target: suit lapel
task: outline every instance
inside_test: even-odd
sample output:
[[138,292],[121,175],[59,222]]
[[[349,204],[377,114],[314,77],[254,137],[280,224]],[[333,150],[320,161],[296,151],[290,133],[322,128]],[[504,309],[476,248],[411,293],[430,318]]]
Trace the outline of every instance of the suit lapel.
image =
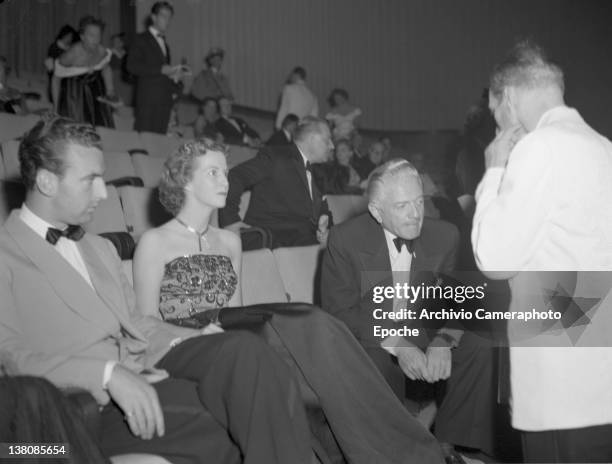
[[373,287],[379,285],[391,285],[393,284],[389,254],[383,228],[369,216],[364,228],[368,239],[363,249],[359,251],[359,257],[363,271],[361,277],[362,291],[368,291]]
[[308,209],[311,209],[311,216],[314,217],[315,210],[314,206],[315,191],[320,198],[320,194],[316,188],[315,184],[316,183],[312,182],[312,187],[313,197],[311,198],[303,158],[296,145],[293,145],[293,164],[298,176],[299,177],[304,188],[303,192],[304,192],[303,198]]
[[134,327],[124,309],[125,305],[122,295],[118,290],[118,286],[110,271],[104,264],[97,252],[95,248],[86,235],[78,244],[79,249],[86,265],[96,292],[98,296],[113,313],[120,322],[121,326],[129,332],[134,337],[144,340],[143,335]]
[[87,320],[100,324],[104,321],[102,306],[93,289],[77,271],[59,254],[55,248],[32,230],[18,217],[19,211],[15,210],[5,224],[7,230],[18,245],[23,253],[41,272],[49,282],[59,297],[76,313]]
[[149,31],[147,31],[148,43],[149,41],[149,46],[155,49],[161,61],[162,62],[168,64],[169,62],[169,49],[164,38],[164,42],[166,46],[166,50],[168,54],[166,57],[153,34]]

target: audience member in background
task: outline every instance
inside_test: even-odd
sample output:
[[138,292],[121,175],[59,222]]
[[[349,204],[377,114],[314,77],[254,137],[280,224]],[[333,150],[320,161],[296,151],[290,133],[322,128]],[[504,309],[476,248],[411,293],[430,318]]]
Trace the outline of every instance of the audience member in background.
[[351,144],[353,150],[354,156],[354,160],[361,159],[366,155],[363,151],[363,137],[359,131],[353,131],[350,138]]
[[243,119],[232,116],[232,100],[227,97],[219,97],[218,102],[220,116],[215,123],[216,129],[223,135],[224,143],[236,145],[247,145],[251,147],[258,147],[262,144],[258,133],[247,124]]
[[109,65],[112,55],[111,51],[102,46],[101,42],[104,25],[102,21],[92,16],[83,17],[79,24],[80,41],[76,43],[55,61],[55,77],[60,78],[59,95],[54,95],[54,104],[57,113],[80,122],[86,122],[96,126],[114,127],[110,103],[116,101],[111,69]]
[[[143,314],[182,326],[198,322],[194,316],[208,314],[223,321],[226,316],[242,315],[247,318],[253,309],[241,308],[241,267],[242,257],[240,240],[231,232],[212,226],[210,220],[216,209],[224,206],[228,185],[225,147],[205,139],[183,145],[170,156],[165,165],[160,186],[160,201],[175,218],[160,227],[148,231],[140,239],[133,266],[137,308]],[[256,312],[268,314],[272,318],[264,325],[273,330],[263,330],[257,325],[247,329],[268,342],[287,362],[298,378],[305,401],[322,411],[347,462],[368,464],[378,462],[403,464],[410,461],[435,460],[435,443],[427,450],[428,435],[402,407],[354,338],[342,323],[312,305],[277,305],[258,305]],[[316,419],[310,426],[316,429],[322,426]],[[311,401],[312,392],[317,399],[314,406]],[[333,455],[335,446],[327,451]]]
[[306,72],[304,68],[300,67],[296,67],[292,71],[287,80],[287,82],[282,91],[280,104],[276,119],[275,128],[280,129],[285,116],[289,114],[295,114],[301,120],[307,116],[317,117],[319,113],[319,109],[317,97],[314,94],[307,86],[305,81],[306,77]]
[[385,162],[394,157],[393,155],[392,157],[392,144],[391,139],[387,136],[383,136],[378,140],[383,144],[384,148],[383,161]]
[[191,90],[192,96],[201,101],[208,97],[217,99],[224,97],[234,100],[233,94],[231,90],[228,78],[221,70],[225,54],[224,50],[218,47],[215,47],[210,49],[205,58],[206,68],[197,75],[193,82]]
[[362,179],[366,180],[372,171],[383,162],[383,158],[385,151],[384,145],[380,142],[373,142],[368,149],[367,155],[361,158],[355,157],[353,159],[352,165]]
[[132,105],[133,95],[133,87],[132,80],[126,70],[127,56],[127,52],[125,44],[125,34],[123,33],[112,35],[111,40],[111,51],[112,55],[110,65],[112,71],[114,87],[118,97],[125,103],[130,106]]
[[[406,308],[420,312],[424,306],[435,312],[439,304],[433,299],[410,301],[399,297],[376,301],[376,289],[405,285],[408,281],[413,287],[424,285],[445,286],[447,276],[443,274],[453,270],[458,238],[457,229],[449,223],[424,218],[422,185],[418,171],[405,159],[392,159],[372,172],[368,188],[369,212],[335,226],[331,230],[322,268],[321,284],[323,309],[345,322],[368,353],[398,397],[403,401],[429,385],[441,399],[435,425],[435,434],[444,445],[448,464],[463,463],[463,458],[456,453],[451,444],[492,451],[493,387],[492,351],[486,339],[477,334],[462,330],[447,320],[431,324],[422,319],[410,320],[377,319],[375,308],[381,308],[383,314]],[[374,326],[390,329],[404,327],[419,328],[419,335],[410,337],[376,335]],[[446,309],[453,300],[440,302]]]
[[[535,44],[524,41],[516,44],[504,60],[494,68],[490,80],[489,106],[498,126],[498,134],[485,151],[486,172],[477,189],[472,240],[476,260],[480,269],[493,279],[509,279],[512,296],[510,311],[519,314],[528,308],[541,314],[555,307],[562,312],[562,322],[553,325],[539,319],[533,324],[513,319],[508,321],[513,428],[521,430],[524,462],[612,462],[612,350],[609,337],[611,330],[610,275],[612,259],[612,143],[589,126],[575,109],[565,106],[563,71]],[[567,302],[560,307],[554,303],[554,297],[562,293]]]
[[[71,25],[65,24],[60,30],[54,41],[49,47],[47,52],[47,56],[44,62],[48,77],[48,87],[47,89],[49,102],[53,103],[53,92],[52,88],[53,84],[53,79],[55,67],[55,61],[70,48],[73,43],[79,40],[77,31]],[[59,85],[58,80],[55,85]]]
[[345,139],[340,139],[335,144],[335,154],[334,159],[328,162],[313,165],[312,169],[313,177],[319,189],[323,195],[330,194],[363,194],[363,189],[360,185],[362,180],[351,164],[352,159],[354,155],[349,141]]
[[335,88],[331,93],[328,100],[331,110],[324,118],[329,121],[332,128],[332,133],[334,140],[345,139],[350,139],[352,132],[356,130],[357,126],[357,122],[362,113],[361,109],[353,105],[349,101],[349,94],[345,89],[339,88]]
[[207,137],[219,143],[224,141],[223,135],[218,130],[215,123],[216,123],[219,117],[219,107],[216,99],[207,96],[200,105],[200,113],[194,123],[194,134],[196,139],[203,137]]
[[[326,121],[318,118],[306,118],[296,129],[294,141],[290,146],[266,147],[258,152],[257,156],[232,168],[229,173],[229,187],[226,206],[219,210],[219,225],[238,233],[240,229],[252,226],[263,228],[272,234],[272,247],[309,245],[319,243],[326,243],[328,229],[331,224],[329,209],[318,188],[312,180],[311,165],[324,162],[330,158],[333,147],[330,130]],[[252,190],[249,206],[243,222],[239,215],[240,196],[247,190]],[[243,249],[250,249],[254,244],[244,242]]]
[[135,119],[134,130],[139,131],[145,131],[163,134],[167,133],[176,85],[183,75],[188,69],[181,65],[177,66],[170,66],[171,59],[170,50],[165,38],[165,34],[172,18],[174,10],[171,4],[165,1],[160,1],[153,4],[150,16],[150,25],[147,30],[136,36],[128,52],[127,63],[127,70],[136,77],[135,104]]
[[293,140],[295,131],[299,122],[298,117],[294,114],[290,113],[284,118],[282,122],[281,129],[276,130],[268,140],[267,139],[266,145],[271,146],[282,146],[291,144]]
[[[39,122],[23,139],[19,148],[22,178],[28,189],[23,207],[13,211],[0,230],[0,353],[7,351],[19,375],[43,376],[59,387],[72,386],[89,390],[101,407],[100,426],[100,447],[107,456],[131,452],[154,453],[168,458],[171,462],[210,463],[311,463],[310,431],[296,381],[285,362],[265,343],[253,335],[241,331],[223,333],[214,323],[199,330],[173,325],[142,314],[136,309],[134,295],[114,246],[104,238],[84,232],[81,226],[92,218],[97,205],[106,197],[103,156],[99,137],[91,126],[58,117]],[[216,182],[214,191],[209,183],[199,188],[193,195],[209,194],[223,199],[221,187]],[[217,179],[206,172],[205,179]]]
[[7,60],[4,56],[0,56],[0,112],[4,112],[14,114],[26,114],[28,111],[24,96],[16,89],[7,86],[8,76],[10,72],[10,68]]

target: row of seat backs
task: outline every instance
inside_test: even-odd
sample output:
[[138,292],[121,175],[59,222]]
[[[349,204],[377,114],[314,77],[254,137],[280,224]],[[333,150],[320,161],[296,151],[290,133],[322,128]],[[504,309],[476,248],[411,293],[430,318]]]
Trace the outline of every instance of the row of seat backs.
[[[159,184],[165,160],[171,151],[166,152],[166,156],[150,156],[143,152],[136,152],[130,155],[128,151],[105,151],[104,156],[106,169],[104,177],[107,182],[114,181],[121,178],[139,177],[142,181],[142,185],[146,187],[155,187]],[[19,140],[9,140],[1,143],[2,155],[0,161],[0,180],[9,180],[19,178],[20,172],[18,154]],[[230,146],[227,161],[230,168],[255,156],[256,150],[246,147]]]
[[[92,233],[119,232],[128,231],[137,241],[146,230],[160,225],[171,219],[171,215],[165,210],[159,201],[157,188],[127,186],[117,187],[107,185],[107,198],[99,203],[92,220],[85,228]],[[367,203],[364,197],[352,195],[328,195],[327,200],[336,225],[367,210]],[[20,207],[25,197],[25,190],[22,184],[14,182],[0,182],[0,223],[4,222],[11,210]],[[248,191],[242,195],[239,212],[240,216],[244,219],[250,200],[250,192]],[[216,211],[211,221],[215,227],[218,223]]]
[[[318,287],[321,252],[319,245],[309,246],[245,251],[242,256],[241,288],[243,305],[285,302],[302,302],[311,303],[319,301]],[[131,284],[133,282],[132,267],[132,260],[122,261],[124,271]]]

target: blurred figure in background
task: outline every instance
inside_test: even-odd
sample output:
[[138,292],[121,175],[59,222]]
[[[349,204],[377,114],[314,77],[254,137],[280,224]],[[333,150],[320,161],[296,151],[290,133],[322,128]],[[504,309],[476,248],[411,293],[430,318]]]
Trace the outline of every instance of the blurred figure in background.
[[242,119],[232,115],[232,100],[224,96],[217,99],[219,110],[219,118],[215,124],[216,129],[223,135],[225,143],[235,145],[246,145],[252,147],[258,147],[262,144],[258,133],[253,129]]
[[291,113],[296,115],[300,121],[307,116],[317,117],[319,113],[319,107],[317,98],[311,90],[306,86],[306,70],[302,67],[298,66],[292,70],[282,91],[281,100],[276,119],[275,127],[279,130],[286,115]]
[[[83,17],[79,24],[80,41],[76,43],[56,60],[55,67],[55,77],[61,79],[59,89],[54,88],[54,106],[58,114],[81,122],[85,122],[97,126],[114,127],[110,103],[117,101],[115,94],[111,70],[109,65],[112,55],[111,51],[101,45],[102,34],[104,29],[104,22],[92,16]],[[58,89],[59,93],[55,94]]]
[[289,145],[293,140],[294,134],[297,127],[299,121],[297,116],[293,113],[289,113],[283,120],[280,129],[275,131],[265,144],[268,146],[276,146]]
[[24,96],[16,89],[8,87],[7,82],[8,76],[11,70],[7,60],[4,56],[0,56],[0,112],[4,112],[14,114],[26,114],[28,111]]
[[127,55],[124,32],[111,36],[111,47],[110,49],[112,54],[111,58],[110,65],[112,71],[114,87],[118,97],[129,106],[132,106],[133,94],[133,80],[127,71],[126,67]]
[[349,94],[345,89],[339,88],[335,88],[331,93],[328,100],[331,108],[330,112],[324,117],[330,123],[334,140],[346,139],[350,139],[352,132],[356,130],[357,126],[357,122],[362,113],[361,109],[353,105],[349,101]]
[[60,56],[70,48],[73,43],[79,40],[77,31],[71,25],[65,24],[60,30],[53,43],[48,47],[47,56],[44,62],[48,77],[48,87],[47,89],[49,102],[53,103],[53,99],[52,84],[54,72],[55,62]]
[[319,189],[323,195],[330,194],[363,194],[363,189],[360,185],[362,180],[356,170],[352,167],[351,163],[354,155],[350,142],[344,138],[335,143],[335,148],[334,159],[328,162],[312,165],[313,177]]
[[194,134],[196,139],[203,137],[207,137],[212,139],[219,143],[223,143],[224,139],[222,134],[218,130],[215,124],[219,118],[219,109],[217,101],[211,97],[206,97],[200,106],[200,112],[194,124]]
[[222,97],[226,97],[230,99],[234,98],[230,86],[228,77],[221,70],[225,54],[225,51],[219,47],[212,47],[205,57],[206,69],[202,70],[195,79],[192,85],[191,93],[197,100],[202,101],[208,97],[218,99]]
[[385,151],[385,147],[382,143],[377,141],[371,144],[368,150],[367,155],[361,158],[354,157],[352,165],[362,179],[367,179],[371,172],[382,163]]

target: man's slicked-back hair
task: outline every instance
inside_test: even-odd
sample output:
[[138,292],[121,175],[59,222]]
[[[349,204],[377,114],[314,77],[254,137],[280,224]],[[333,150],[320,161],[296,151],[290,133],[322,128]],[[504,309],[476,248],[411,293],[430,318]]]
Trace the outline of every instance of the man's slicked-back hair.
[[329,123],[324,119],[317,117],[311,116],[307,116],[299,123],[297,127],[294,135],[294,139],[296,142],[305,141],[309,137],[315,134],[321,134],[325,128],[329,128]]
[[170,11],[171,15],[174,15],[174,9],[172,5],[169,2],[165,1],[158,1],[153,4],[153,5],[151,9],[151,14],[157,15],[163,9]]
[[540,46],[529,40],[521,40],[515,44],[502,62],[495,66],[490,78],[489,88],[492,94],[497,98],[501,96],[505,88],[509,87],[536,88],[543,88],[553,86],[557,86],[563,95],[565,88],[563,70],[556,64],[549,60],[544,50]]
[[385,184],[389,181],[401,175],[414,175],[420,184],[422,182],[418,171],[408,160],[401,158],[393,158],[374,169],[369,177],[367,191],[367,196],[370,203],[378,201],[381,198]]
[[24,136],[20,144],[18,153],[22,180],[28,190],[34,189],[37,172],[43,168],[61,177],[65,171],[65,153],[67,146],[71,143],[87,147],[94,147],[102,150],[100,137],[92,125],[77,122],[68,118],[52,115],[41,120],[28,132]]

